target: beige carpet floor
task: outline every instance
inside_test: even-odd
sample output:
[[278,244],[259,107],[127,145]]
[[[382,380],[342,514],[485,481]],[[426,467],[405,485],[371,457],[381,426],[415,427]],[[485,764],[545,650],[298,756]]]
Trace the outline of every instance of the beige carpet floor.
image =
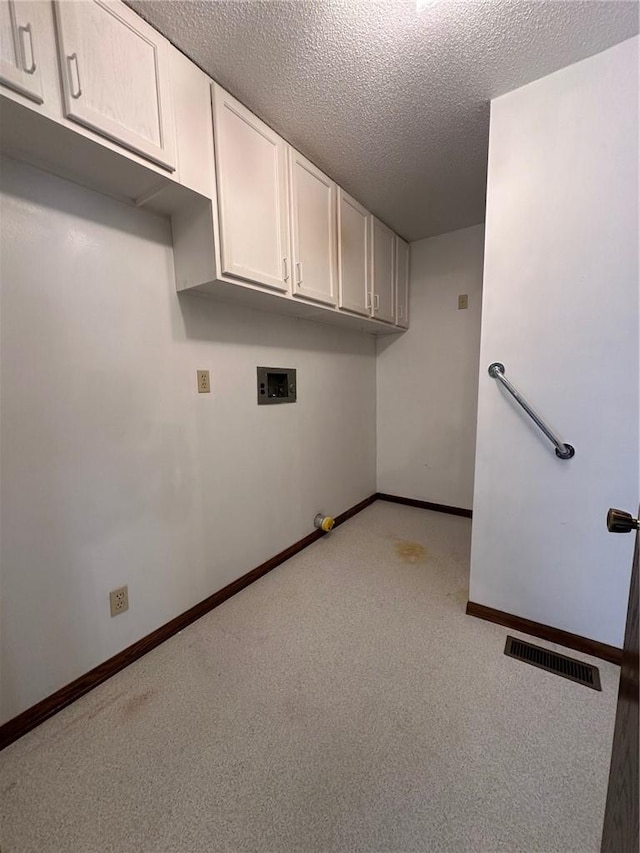
[[604,688],[601,694],[503,655],[506,629],[464,615],[468,578],[470,522],[462,518],[378,502],[0,754],[1,853],[241,853],[357,853],[421,851],[464,853],[595,853],[599,847],[615,711],[618,668],[598,661]]

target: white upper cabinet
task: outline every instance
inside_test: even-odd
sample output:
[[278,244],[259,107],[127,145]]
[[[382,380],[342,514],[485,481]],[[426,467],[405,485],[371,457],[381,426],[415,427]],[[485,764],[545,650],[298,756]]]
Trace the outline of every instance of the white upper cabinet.
[[289,233],[287,188],[286,143],[272,130],[219,86],[213,84],[213,113],[220,230],[221,273],[283,291],[288,291],[292,270]]
[[369,270],[370,266],[369,249],[369,214],[367,210],[340,188],[338,188],[338,236],[339,308],[366,316],[370,315],[370,291]]
[[38,35],[38,21],[35,15],[37,8],[34,4],[25,0],[0,0],[0,82],[37,103],[43,103],[43,96]]
[[395,235],[393,231],[372,215],[370,221],[371,225],[370,232],[372,246],[370,255],[372,267],[371,274],[373,311],[372,316],[376,319],[393,323],[395,319],[395,278],[396,274],[395,263]]
[[168,62],[168,44],[158,33],[124,5],[106,0],[53,0],[56,16],[65,113],[67,117],[112,140],[171,171],[175,169],[175,148]]
[[410,249],[408,244],[396,235],[396,282],[395,286],[396,302],[395,323],[403,328],[408,328],[409,324],[409,291]]
[[293,294],[299,297],[335,306],[337,302],[336,208],[336,185],[310,162],[295,150],[290,148],[290,171],[293,254]]
[[89,188],[172,217],[172,245],[177,290],[204,293],[268,310],[379,334],[394,334],[408,326],[408,246],[314,165],[192,63],[121,0],[0,0],[0,151]]

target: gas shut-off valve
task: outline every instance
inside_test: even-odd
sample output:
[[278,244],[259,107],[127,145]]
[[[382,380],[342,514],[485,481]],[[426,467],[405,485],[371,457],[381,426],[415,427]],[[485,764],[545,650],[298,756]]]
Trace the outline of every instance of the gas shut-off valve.
[[315,516],[314,521],[314,527],[325,532],[330,532],[333,528],[335,524],[335,519],[330,516],[326,516],[321,512]]

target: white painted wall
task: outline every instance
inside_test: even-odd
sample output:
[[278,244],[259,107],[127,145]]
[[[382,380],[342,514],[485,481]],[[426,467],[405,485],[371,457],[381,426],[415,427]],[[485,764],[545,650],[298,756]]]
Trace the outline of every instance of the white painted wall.
[[[307,534],[317,510],[338,514],[375,491],[375,345],[373,337],[175,293],[169,221],[121,204],[21,164],[7,160],[2,171],[1,479],[2,483],[2,721],[20,712]],[[298,368],[297,405],[256,406],[256,365]],[[123,584],[129,584],[130,612],[113,619],[109,616],[108,591]],[[196,369],[211,369],[212,394],[196,394]]]
[[[638,43],[636,38],[493,101],[491,119],[476,470],[470,600],[617,646],[622,644],[633,544],[632,537],[607,534],[604,517],[610,505],[633,511],[638,507]],[[575,459],[559,462],[545,439],[485,372],[492,361],[503,361],[508,375],[560,435],[576,447]]]
[[[411,328],[399,338],[379,338],[377,377],[378,491],[463,508],[472,507],[480,328],[484,227],[479,225],[411,243],[410,299]],[[458,310],[458,294],[468,294],[468,309]]]

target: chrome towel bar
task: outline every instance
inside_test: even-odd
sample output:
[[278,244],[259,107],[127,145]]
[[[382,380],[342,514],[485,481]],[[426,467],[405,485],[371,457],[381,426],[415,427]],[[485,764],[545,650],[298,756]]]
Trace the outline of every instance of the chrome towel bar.
[[488,371],[490,376],[500,382],[527,413],[548,439],[553,443],[557,457],[561,459],[571,459],[575,454],[575,450],[572,445],[562,442],[551,430],[523,397],[505,377],[505,368],[503,364],[498,362],[494,362],[489,367]]

